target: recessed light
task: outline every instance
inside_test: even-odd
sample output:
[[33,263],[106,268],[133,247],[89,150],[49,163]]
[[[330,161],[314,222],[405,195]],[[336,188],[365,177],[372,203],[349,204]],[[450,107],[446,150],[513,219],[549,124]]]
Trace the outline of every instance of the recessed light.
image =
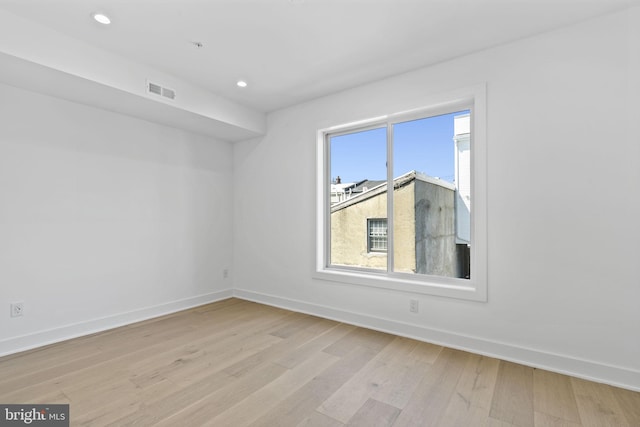
[[237,82],[237,86],[243,88],[247,87],[247,82],[242,80],[240,80]]
[[108,25],[111,23],[111,19],[107,16],[101,13],[94,13],[93,16],[94,20],[104,25]]

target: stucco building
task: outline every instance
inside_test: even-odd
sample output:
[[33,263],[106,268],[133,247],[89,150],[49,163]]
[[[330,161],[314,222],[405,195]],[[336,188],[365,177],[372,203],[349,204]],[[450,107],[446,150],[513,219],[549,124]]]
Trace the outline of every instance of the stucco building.
[[[465,277],[468,273],[468,265],[467,244],[457,243],[455,206],[456,190],[454,184],[412,171],[394,180],[394,271],[400,272],[426,274],[450,277]],[[385,183],[344,201],[334,204],[331,208],[331,263],[335,264],[380,269],[387,269],[387,196],[387,187]]]

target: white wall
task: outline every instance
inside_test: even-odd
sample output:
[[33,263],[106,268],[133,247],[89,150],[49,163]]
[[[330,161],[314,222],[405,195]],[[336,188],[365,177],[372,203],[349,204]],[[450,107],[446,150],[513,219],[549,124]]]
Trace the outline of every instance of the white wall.
[[[232,264],[232,147],[229,143],[0,84],[0,314],[0,354],[114,326],[176,310],[231,295],[232,279],[223,279],[222,270]],[[9,319],[9,303],[24,301],[24,317]]]
[[[640,55],[640,14],[637,8],[357,88],[270,114],[267,136],[234,144],[234,279],[235,295],[471,350],[640,390],[640,280],[638,243],[640,236],[640,144],[638,138]],[[487,82],[488,118],[489,302],[479,303],[395,292],[312,279],[315,245],[315,141],[317,129],[422,106],[427,95],[480,83]],[[409,314],[409,298],[420,299],[420,314]]]

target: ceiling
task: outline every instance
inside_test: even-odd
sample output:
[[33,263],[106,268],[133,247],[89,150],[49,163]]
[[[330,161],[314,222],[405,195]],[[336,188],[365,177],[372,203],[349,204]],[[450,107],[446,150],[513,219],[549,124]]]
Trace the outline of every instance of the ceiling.
[[[263,112],[268,112],[383,78],[554,29],[638,4],[637,0],[0,0],[0,8],[91,44],[182,78],[235,102]],[[99,10],[112,18],[111,26],[102,26],[91,19],[91,15]],[[235,85],[239,79],[248,81],[248,87],[241,89]],[[198,49],[193,42],[201,42],[204,46]]]

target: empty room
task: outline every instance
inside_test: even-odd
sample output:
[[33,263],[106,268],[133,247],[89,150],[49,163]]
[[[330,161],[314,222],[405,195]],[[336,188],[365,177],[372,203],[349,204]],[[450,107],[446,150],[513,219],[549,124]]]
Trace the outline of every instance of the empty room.
[[0,0],[0,425],[173,426],[465,426],[640,427],[640,149],[640,4],[635,0],[117,0]]

